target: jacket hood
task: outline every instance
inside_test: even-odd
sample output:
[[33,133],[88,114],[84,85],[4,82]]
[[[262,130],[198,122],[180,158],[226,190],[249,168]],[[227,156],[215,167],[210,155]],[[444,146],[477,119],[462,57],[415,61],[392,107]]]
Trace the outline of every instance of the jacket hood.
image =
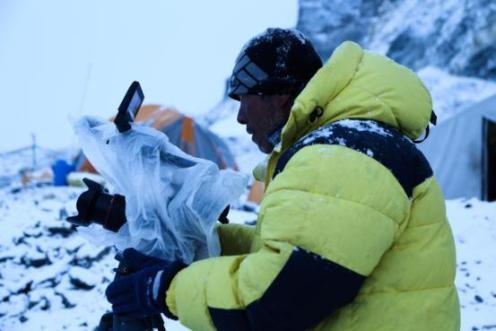
[[326,63],[314,76],[296,99],[293,106],[288,120],[282,132],[282,146],[283,150],[305,134],[327,123],[347,118],[371,119],[387,124],[395,128],[412,139],[417,139],[423,132],[428,125],[432,109],[432,102],[430,94],[422,82],[414,72],[407,68],[382,55],[372,53],[363,49],[356,43],[348,41],[341,44]]

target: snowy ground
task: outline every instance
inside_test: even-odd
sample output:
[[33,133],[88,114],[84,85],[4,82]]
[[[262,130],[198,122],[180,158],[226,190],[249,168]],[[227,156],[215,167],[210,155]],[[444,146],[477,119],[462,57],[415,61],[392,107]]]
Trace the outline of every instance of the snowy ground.
[[457,247],[457,272],[456,283],[459,293],[462,312],[462,330],[487,330],[496,329],[496,209],[496,203],[488,203],[474,199],[470,200],[457,200],[447,201],[448,217],[451,223]]
[[64,220],[68,210],[74,210],[73,204],[79,193],[80,189],[66,188],[41,187],[24,190],[16,193],[2,192],[0,214],[1,223],[0,258],[0,305],[0,330],[35,330],[90,329],[107,307],[103,294],[106,285],[112,277],[113,260],[109,249],[93,247],[74,232],[73,228]]
[[[0,194],[0,330],[92,330],[102,314],[109,308],[104,296],[104,290],[113,277],[112,269],[117,265],[111,249],[93,246],[84,240],[64,219],[66,215],[74,212],[75,200],[82,189],[48,186],[34,187],[24,189],[3,188]],[[475,200],[447,201],[448,212],[456,240],[458,257],[458,273],[456,281],[462,306],[462,330],[487,330],[496,327],[496,259],[496,203],[486,203]],[[255,220],[256,214],[234,209],[230,214],[231,221],[242,222]],[[178,322],[167,321],[167,329],[172,331],[185,330]]]
[[[70,224],[65,221],[65,216],[75,213],[75,202],[82,189],[78,188],[45,186],[24,189],[10,188],[0,190],[0,330],[92,330],[97,324],[101,315],[110,309],[103,292],[113,277],[113,269],[117,264],[113,257],[115,253],[111,248],[95,247],[80,236]],[[233,209],[229,217],[239,222],[255,220],[255,214]],[[185,330],[178,322],[168,320],[166,324],[168,331]]]

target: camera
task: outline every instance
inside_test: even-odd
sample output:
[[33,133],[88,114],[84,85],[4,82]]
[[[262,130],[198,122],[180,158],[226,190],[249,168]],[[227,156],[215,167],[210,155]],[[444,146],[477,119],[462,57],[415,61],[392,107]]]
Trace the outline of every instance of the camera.
[[125,197],[119,194],[111,195],[106,192],[101,184],[98,183],[87,178],[84,178],[83,181],[88,189],[79,196],[76,205],[78,211],[78,215],[69,217],[66,219],[71,223],[80,226],[88,226],[93,222],[101,225],[106,229],[114,232],[118,232],[119,228],[126,223],[125,208]]
[[[79,226],[87,226],[94,222],[101,225],[106,229],[117,233],[119,229],[126,222],[125,209],[125,197],[121,195],[109,195],[100,184],[85,177],[82,182],[87,186],[88,190],[81,194],[78,199],[76,205],[78,211],[78,215],[67,218],[67,221]],[[138,81],[133,81],[127,91],[118,108],[118,113],[113,121],[120,133],[126,132],[131,128],[131,124],[134,120],[144,100],[144,94]]]

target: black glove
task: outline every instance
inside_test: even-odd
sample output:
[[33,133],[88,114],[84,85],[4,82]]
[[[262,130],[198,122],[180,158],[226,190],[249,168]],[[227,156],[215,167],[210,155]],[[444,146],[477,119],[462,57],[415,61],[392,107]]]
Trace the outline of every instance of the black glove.
[[170,262],[157,258],[145,255],[130,247],[123,252],[120,266],[124,266],[129,274],[125,274],[118,277],[109,285],[106,291],[106,296],[108,300],[112,305],[113,312],[118,315],[140,318],[162,313],[170,318],[177,319],[168,309],[165,302],[166,291],[175,275],[187,265],[180,262]]

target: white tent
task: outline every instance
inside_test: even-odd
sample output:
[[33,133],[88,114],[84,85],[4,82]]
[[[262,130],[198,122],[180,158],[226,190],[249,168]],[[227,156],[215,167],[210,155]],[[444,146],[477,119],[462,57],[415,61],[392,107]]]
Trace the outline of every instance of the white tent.
[[476,197],[480,199],[492,201],[496,199],[496,95],[465,109],[458,114],[444,121],[431,130],[430,135],[426,141],[418,146],[422,150],[429,161],[447,199],[463,197]]

